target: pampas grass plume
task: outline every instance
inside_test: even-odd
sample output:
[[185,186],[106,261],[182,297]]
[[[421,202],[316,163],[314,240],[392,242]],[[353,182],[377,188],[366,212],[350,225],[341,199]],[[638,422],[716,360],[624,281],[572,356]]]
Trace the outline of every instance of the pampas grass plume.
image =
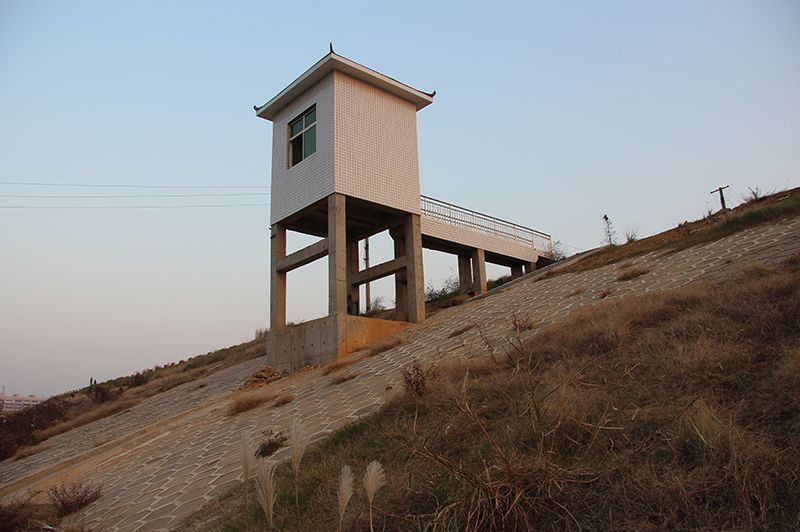
[[273,514],[274,503],[276,498],[275,491],[275,481],[274,479],[276,464],[268,464],[265,462],[260,462],[256,477],[256,489],[259,501],[267,520],[270,530],[274,529]]
[[343,524],[344,513],[353,493],[353,477],[351,468],[346,464],[342,469],[338,491],[337,490],[339,515],[339,526],[338,530],[341,532]]
[[380,462],[373,460],[368,465],[363,479],[363,483],[366,491],[369,505],[370,523],[370,530],[373,531],[373,514],[372,510],[374,498],[379,489],[385,485],[386,481],[385,474]]
[[294,479],[294,486],[296,506],[299,506],[298,486],[299,482],[300,466],[302,458],[310,442],[310,438],[299,419],[295,417],[292,422],[290,429],[291,460]]

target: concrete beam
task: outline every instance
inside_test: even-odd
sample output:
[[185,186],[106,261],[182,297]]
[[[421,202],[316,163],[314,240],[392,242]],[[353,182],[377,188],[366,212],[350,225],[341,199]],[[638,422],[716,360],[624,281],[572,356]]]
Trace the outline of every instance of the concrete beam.
[[357,316],[360,312],[360,294],[359,285],[352,285],[352,276],[358,273],[360,268],[359,259],[359,240],[349,240],[347,243],[348,279],[347,283],[349,287],[348,298],[348,314]]
[[537,263],[535,262],[527,262],[523,265],[524,269],[524,272],[527,274],[532,272],[536,270],[537,268]]
[[[408,321],[408,316],[406,302],[407,283],[405,269],[396,273],[395,278],[395,308],[394,319],[402,321]],[[404,257],[406,252],[404,224],[390,229],[390,235],[393,241],[394,258]]]
[[462,254],[458,254],[459,285],[462,292],[467,294],[471,292],[473,283],[472,281],[471,260],[470,255]]
[[405,216],[394,218],[382,224],[373,227],[360,233],[351,236],[351,239],[363,240],[369,237],[387,230],[390,230],[402,225],[405,219]]
[[326,238],[284,257],[278,261],[277,268],[279,272],[285,273],[315,261],[327,255],[328,253],[328,239]]
[[485,252],[481,249],[475,249],[472,253],[473,285],[473,290],[475,294],[481,294],[487,292],[487,281],[485,261]]
[[402,256],[355,273],[351,275],[350,282],[351,286],[359,286],[365,283],[374,281],[392,274],[404,269],[407,264],[407,258]]
[[405,271],[406,275],[406,304],[408,315],[408,322],[417,323],[424,321],[425,315],[424,278],[423,272],[422,247],[420,216],[416,214],[410,214],[407,218],[404,231],[407,263]]
[[336,316],[345,316],[347,312],[347,291],[346,227],[345,195],[334,193],[328,197],[328,236],[329,276],[329,315]]
[[277,265],[285,258],[286,246],[286,230],[284,226],[280,224],[274,224],[271,228],[271,273],[270,326],[273,333],[280,333],[286,328],[286,273],[279,270]]

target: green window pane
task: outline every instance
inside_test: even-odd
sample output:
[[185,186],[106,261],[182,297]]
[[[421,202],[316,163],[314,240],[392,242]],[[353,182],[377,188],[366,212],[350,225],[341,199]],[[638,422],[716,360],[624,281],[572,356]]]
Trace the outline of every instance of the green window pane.
[[298,136],[298,137],[290,141],[290,166],[293,166],[301,161],[303,157],[302,154],[302,136]]
[[301,117],[300,119],[296,120],[290,124],[290,136],[294,136],[300,132],[303,128],[303,121]]
[[317,127],[313,126],[304,133],[303,137],[304,141],[303,150],[303,158],[304,158],[316,152],[316,128]]
[[314,123],[316,120],[316,110],[312,109],[310,112],[305,115],[305,127],[307,127]]

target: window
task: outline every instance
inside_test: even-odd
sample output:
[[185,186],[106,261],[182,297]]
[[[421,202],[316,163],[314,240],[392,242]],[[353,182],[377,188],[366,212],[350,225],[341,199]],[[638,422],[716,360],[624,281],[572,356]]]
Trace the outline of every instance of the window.
[[312,107],[290,122],[288,126],[289,130],[289,167],[294,166],[316,151],[316,106]]

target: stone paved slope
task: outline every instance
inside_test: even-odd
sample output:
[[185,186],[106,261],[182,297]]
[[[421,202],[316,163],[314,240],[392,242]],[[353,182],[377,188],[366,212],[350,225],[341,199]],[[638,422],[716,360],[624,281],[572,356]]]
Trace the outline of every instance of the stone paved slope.
[[[104,496],[86,511],[86,520],[106,530],[162,530],[174,528],[187,516],[208,501],[241,482],[240,443],[244,431],[255,441],[262,429],[285,430],[293,416],[299,416],[317,439],[377,408],[401,387],[399,380],[403,367],[415,360],[433,362],[481,352],[483,345],[477,326],[452,339],[450,333],[474,322],[485,336],[500,344],[512,333],[511,318],[515,313],[526,316],[538,327],[566,316],[577,308],[597,303],[601,292],[612,290],[607,299],[679,287],[698,279],[718,280],[731,276],[754,263],[772,264],[800,251],[800,217],[787,222],[746,230],[718,241],[675,253],[655,252],[627,261],[650,269],[649,273],[627,282],[616,281],[619,265],[544,279],[532,275],[487,297],[477,298],[461,306],[443,310],[403,333],[404,344],[373,357],[364,359],[339,372],[358,375],[353,379],[335,386],[318,369],[273,383],[271,387],[296,396],[293,402],[277,408],[267,405],[232,418],[225,415],[226,403],[213,393],[203,399],[209,401],[180,417],[131,434],[126,444],[99,454],[89,453],[70,467],[69,475],[104,483]],[[262,360],[229,370],[224,379],[229,379],[224,386],[215,381],[223,376],[209,376],[209,386],[219,390],[231,389]],[[180,405],[170,407],[182,411],[195,406],[186,390],[172,394],[172,402],[185,401]],[[90,425],[64,436],[74,442],[101,430]],[[47,450],[39,463],[54,463],[60,456]],[[286,457],[285,449],[274,457],[277,461]],[[140,407],[158,410],[144,402]]]
[[7,460],[0,463],[0,486],[13,480],[22,477],[72,458],[115,439],[135,432],[155,423],[180,414],[191,407],[228,394],[240,385],[244,376],[249,375],[253,370],[265,364],[265,357],[260,357],[179,386],[157,395],[126,411],[99,420],[74,430],[52,437],[46,441],[48,450],[16,461]]

